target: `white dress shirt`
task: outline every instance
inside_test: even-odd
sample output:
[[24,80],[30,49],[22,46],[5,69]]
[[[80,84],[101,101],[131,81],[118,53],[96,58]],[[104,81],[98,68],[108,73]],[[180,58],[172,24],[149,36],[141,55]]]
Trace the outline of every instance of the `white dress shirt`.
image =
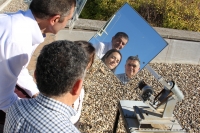
[[79,96],[75,102],[74,103],[74,108],[77,112],[76,115],[72,116],[70,119],[70,120],[74,125],[77,121],[78,122],[79,119],[81,115],[82,105],[84,97],[84,87],[83,89],[82,87],[81,92]]
[[110,42],[101,42],[97,44],[92,45],[96,48],[95,49],[96,55],[101,59],[105,54],[106,52],[112,49],[112,43]]
[[23,89],[31,96],[39,92],[36,85],[33,80],[33,79],[29,74],[28,70],[26,68],[29,62],[34,51],[39,44],[44,41],[44,39],[40,29],[31,11],[27,10],[28,11],[19,11],[15,13],[5,14],[0,14],[0,110],[6,111],[10,105],[12,105],[18,98],[14,91],[16,83]]

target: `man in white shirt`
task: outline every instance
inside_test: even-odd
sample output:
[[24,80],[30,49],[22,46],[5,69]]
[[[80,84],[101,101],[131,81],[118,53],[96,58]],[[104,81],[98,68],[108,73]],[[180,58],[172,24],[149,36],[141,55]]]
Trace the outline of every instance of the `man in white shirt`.
[[112,37],[112,41],[110,42],[100,42],[99,44],[95,44],[94,46],[96,51],[96,55],[101,59],[105,54],[105,53],[111,49],[115,49],[119,50],[123,48],[128,42],[129,38],[127,34],[123,32],[119,32],[115,34],[116,35]]
[[44,41],[43,35],[47,33],[51,33],[56,34],[60,30],[66,26],[67,22],[71,19],[74,12],[75,5],[77,0],[61,0],[57,1],[47,0],[32,0],[28,11],[19,11],[15,13],[5,14],[0,14],[0,49],[0,106],[0,110],[6,111],[13,103],[19,99],[17,95],[14,92],[15,86],[16,84],[24,90],[25,90],[27,94],[31,97],[36,96],[39,92],[32,78],[29,74],[27,68],[26,68],[34,51],[38,45]]
[[136,56],[129,56],[127,60],[126,59],[125,69],[125,73],[119,74],[117,74],[117,76],[122,83],[125,84],[131,80],[137,73],[140,69],[140,61],[138,57]]

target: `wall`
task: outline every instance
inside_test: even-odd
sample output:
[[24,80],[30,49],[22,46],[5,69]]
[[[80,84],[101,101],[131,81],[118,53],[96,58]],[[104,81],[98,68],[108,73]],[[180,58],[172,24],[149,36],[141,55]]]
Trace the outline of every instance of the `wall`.
[[[151,62],[156,63],[154,62],[161,63],[171,63],[192,64],[200,64],[200,34],[199,32],[195,32],[180,30],[171,29],[154,27],[155,30],[168,42],[168,46],[155,57]],[[101,21],[84,19],[79,19],[76,23],[74,29],[70,32],[66,26],[66,29],[60,31],[56,36],[56,40],[68,39],[69,40],[89,40],[105,23],[105,21]]]

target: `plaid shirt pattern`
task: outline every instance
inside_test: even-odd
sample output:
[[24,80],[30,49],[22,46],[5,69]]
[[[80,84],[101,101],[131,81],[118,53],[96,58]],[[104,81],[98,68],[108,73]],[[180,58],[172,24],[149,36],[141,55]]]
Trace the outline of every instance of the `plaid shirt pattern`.
[[128,78],[125,73],[121,74],[117,74],[117,78],[124,84],[128,83],[131,79]]
[[18,101],[13,105],[9,109],[6,115],[6,121],[4,127],[4,133],[79,133],[78,129],[71,123],[70,118],[72,116],[76,114],[76,112],[73,108],[66,105],[60,102],[45,96],[41,94],[39,94],[36,98],[30,99],[22,99]]

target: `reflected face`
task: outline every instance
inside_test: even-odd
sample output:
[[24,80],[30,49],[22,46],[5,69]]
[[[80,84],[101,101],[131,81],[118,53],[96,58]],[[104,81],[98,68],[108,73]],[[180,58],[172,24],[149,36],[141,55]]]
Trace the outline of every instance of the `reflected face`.
[[118,52],[114,52],[108,56],[105,60],[105,62],[106,66],[110,69],[114,69],[116,66],[117,68],[117,66],[119,63],[121,59],[121,57],[119,53]]
[[126,44],[128,41],[126,38],[122,37],[113,37],[112,40],[112,48],[115,49],[119,50],[123,48]]
[[140,65],[138,61],[136,60],[129,60],[126,62],[125,69],[126,74],[131,80],[132,77],[136,75],[140,68]]

